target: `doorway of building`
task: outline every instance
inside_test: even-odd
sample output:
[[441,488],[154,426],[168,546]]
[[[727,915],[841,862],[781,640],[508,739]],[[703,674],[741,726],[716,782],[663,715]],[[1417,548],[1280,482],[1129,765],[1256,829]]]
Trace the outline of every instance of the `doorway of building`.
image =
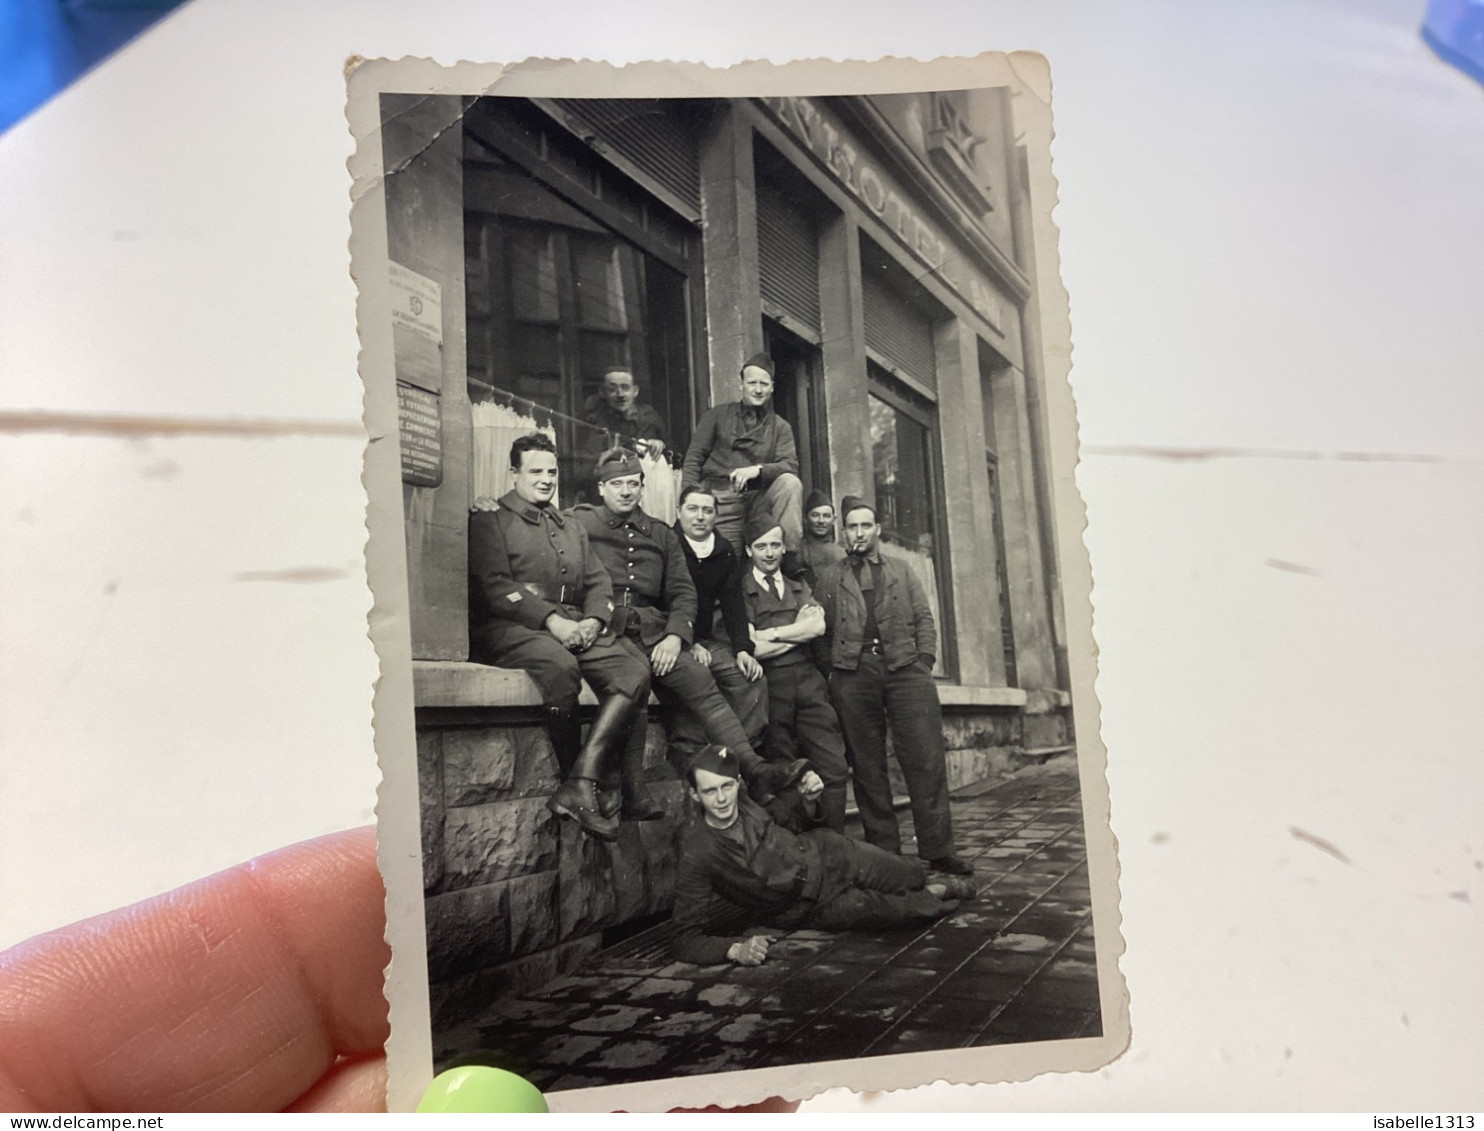
[[774,408],[792,426],[798,450],[801,477],[806,493],[817,489],[829,496],[830,488],[827,424],[825,418],[820,357],[818,348],[771,319],[764,318],[765,347],[775,364]]

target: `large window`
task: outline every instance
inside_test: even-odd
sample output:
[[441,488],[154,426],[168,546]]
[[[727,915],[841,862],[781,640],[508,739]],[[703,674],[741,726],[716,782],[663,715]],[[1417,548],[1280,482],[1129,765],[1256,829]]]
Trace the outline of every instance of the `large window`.
[[[662,438],[671,452],[683,452],[692,419],[685,275],[643,250],[501,154],[485,146],[467,161],[465,230],[469,392],[472,401],[508,403],[554,429],[559,451],[564,505],[593,496],[591,477],[597,454],[620,438],[649,438],[657,415]],[[630,435],[614,430],[618,410],[604,401],[604,373],[616,366],[628,370],[639,391],[630,415],[649,422]]]
[[938,628],[940,653],[935,674],[946,675],[953,665],[948,654],[953,639],[950,624],[948,560],[935,407],[872,364],[869,408],[874,484],[884,552],[905,562],[926,590]]

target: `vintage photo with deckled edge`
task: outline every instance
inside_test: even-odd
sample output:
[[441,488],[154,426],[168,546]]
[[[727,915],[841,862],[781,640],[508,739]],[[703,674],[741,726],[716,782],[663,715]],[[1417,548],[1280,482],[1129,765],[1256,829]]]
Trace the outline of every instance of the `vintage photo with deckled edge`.
[[379,858],[387,886],[390,1110],[411,1110],[435,1070],[482,1062],[520,1071],[545,1091],[554,1111],[650,1110],[947,1082],[993,1082],[1102,1067],[1128,1047],[1115,855],[1099,729],[1084,507],[1077,492],[1068,299],[1058,275],[1048,62],[1033,54],[924,61],[748,63],[720,71],[685,63],[348,61],[352,240],[365,397],[370,633],[378,653]]

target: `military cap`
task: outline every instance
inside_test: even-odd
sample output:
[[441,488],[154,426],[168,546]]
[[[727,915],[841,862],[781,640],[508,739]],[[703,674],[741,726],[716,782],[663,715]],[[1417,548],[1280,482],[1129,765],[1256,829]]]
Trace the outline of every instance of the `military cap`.
[[773,515],[765,511],[760,511],[749,518],[744,528],[744,546],[750,546],[762,536],[781,524]]
[[638,454],[629,448],[616,447],[603,452],[598,458],[596,472],[597,483],[602,483],[614,478],[632,475],[643,475],[643,468]]
[[691,767],[692,782],[695,770],[703,770],[711,773],[736,779],[740,778],[740,764],[738,758],[725,746],[719,744],[711,743],[702,748],[693,761]]
[[804,513],[806,514],[820,507],[828,506],[833,507],[832,502],[826,494],[816,488],[810,492],[806,500],[804,508]]
[[862,508],[870,510],[874,521],[879,517],[875,506],[859,496],[851,495],[845,495],[841,501],[839,515],[842,521],[847,521],[851,511]]
[[741,368],[744,372],[746,368],[753,367],[759,368],[767,372],[770,378],[776,377],[774,362],[766,352],[759,352],[750,356],[743,364]]

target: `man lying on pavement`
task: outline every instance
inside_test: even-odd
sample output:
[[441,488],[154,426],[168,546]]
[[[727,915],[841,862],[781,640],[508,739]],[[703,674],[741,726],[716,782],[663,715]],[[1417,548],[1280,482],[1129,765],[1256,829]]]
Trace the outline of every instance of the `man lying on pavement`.
[[[976,889],[969,880],[948,876],[929,884],[924,861],[892,854],[822,827],[796,833],[781,826],[740,791],[738,759],[723,746],[712,744],[701,750],[690,770],[690,796],[701,806],[701,819],[692,819],[682,835],[675,889],[673,952],[677,960],[701,964],[737,963],[756,966],[766,959],[772,935],[726,938],[707,934],[708,906],[713,893],[754,917],[756,925],[838,931],[881,928],[939,919],[956,911],[960,900],[975,898]],[[816,812],[824,783],[811,771],[796,786],[811,811]]]

